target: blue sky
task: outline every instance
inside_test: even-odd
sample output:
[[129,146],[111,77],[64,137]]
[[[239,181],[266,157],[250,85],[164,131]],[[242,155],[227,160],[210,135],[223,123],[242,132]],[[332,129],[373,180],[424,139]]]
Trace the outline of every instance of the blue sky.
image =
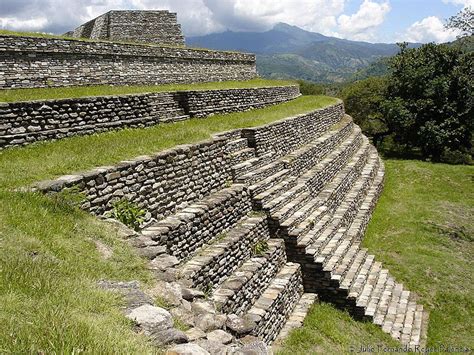
[[126,9],[166,9],[178,13],[178,19],[186,36],[193,36],[229,30],[238,31],[264,31],[270,29],[278,22],[285,22],[307,30],[347,39],[374,42],[394,42],[398,41],[425,42],[446,42],[456,38],[457,32],[446,30],[443,25],[446,19],[460,11],[465,6],[474,6],[474,0],[66,0],[0,0],[0,28],[21,31],[37,31],[60,34],[72,29],[85,22],[109,10]]
[[[386,19],[379,29],[381,34],[380,39],[384,42],[397,40],[397,37],[403,35],[404,31],[414,23],[428,17],[433,16],[442,20],[446,19],[462,10],[463,5],[451,3],[446,3],[439,0],[392,0],[390,1],[392,9],[388,14]],[[358,7],[362,1],[358,1],[354,0],[349,2],[348,7],[353,11],[358,8]]]

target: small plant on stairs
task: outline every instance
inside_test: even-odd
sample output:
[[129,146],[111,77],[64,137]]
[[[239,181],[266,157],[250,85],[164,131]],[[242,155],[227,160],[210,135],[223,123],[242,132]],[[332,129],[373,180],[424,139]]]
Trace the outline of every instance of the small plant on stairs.
[[264,254],[269,248],[267,241],[261,240],[263,241],[259,241],[253,246],[252,250],[252,254],[255,256],[260,256]]
[[114,203],[113,208],[113,217],[129,227],[134,229],[136,231],[140,230],[140,225],[144,220],[145,210],[141,209],[137,205],[130,201],[125,199],[122,199]]

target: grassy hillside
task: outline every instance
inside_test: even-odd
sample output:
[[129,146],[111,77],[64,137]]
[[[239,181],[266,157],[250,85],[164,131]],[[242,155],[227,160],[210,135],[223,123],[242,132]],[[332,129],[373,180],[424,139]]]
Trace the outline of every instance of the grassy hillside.
[[[392,275],[420,297],[420,301],[429,311],[428,346],[433,347],[445,345],[474,348],[474,326],[472,322],[474,313],[474,166],[456,166],[405,160],[387,160],[385,188],[371,221],[363,243],[390,271]],[[380,328],[368,323],[355,322],[346,314],[326,304],[315,305],[306,320],[303,328],[292,333],[281,350],[281,354],[348,353],[351,346],[372,345],[397,346]]]

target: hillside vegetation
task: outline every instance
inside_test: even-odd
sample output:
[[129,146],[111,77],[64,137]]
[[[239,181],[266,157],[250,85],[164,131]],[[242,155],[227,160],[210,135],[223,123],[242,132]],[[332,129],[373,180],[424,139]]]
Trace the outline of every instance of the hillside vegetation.
[[[187,45],[224,50],[236,50],[257,53],[257,67],[260,75],[270,78],[287,79],[301,79],[309,81],[329,83],[351,80],[357,71],[366,67],[380,58],[391,56],[397,53],[398,49],[397,44],[372,43],[346,40],[322,35],[318,33],[311,32],[283,23],[279,23],[271,30],[264,32],[234,32],[230,31],[198,37],[191,37],[186,39]],[[411,44],[413,48],[419,44]]]
[[[428,332],[428,347],[451,346],[474,349],[474,326],[472,322],[474,315],[474,183],[474,167],[437,164],[407,160],[386,160],[386,180],[384,190],[368,228],[363,244],[391,273],[396,279],[419,296],[419,301],[430,313]],[[281,354],[349,353],[351,348],[370,345],[377,345],[393,347],[399,345],[377,327],[370,323],[356,322],[346,314],[326,304],[314,305],[305,322],[304,327],[292,332],[281,350]]]

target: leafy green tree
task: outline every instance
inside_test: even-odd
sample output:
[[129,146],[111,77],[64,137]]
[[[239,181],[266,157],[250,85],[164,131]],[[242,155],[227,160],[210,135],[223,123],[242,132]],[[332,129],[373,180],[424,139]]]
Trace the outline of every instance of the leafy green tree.
[[325,92],[325,87],[321,84],[310,82],[303,80],[298,80],[299,88],[300,86],[300,91],[302,95],[323,95]]
[[384,77],[372,77],[367,79],[359,81],[349,84],[342,89],[340,96],[344,101],[346,112],[353,117],[355,123],[359,125],[365,134],[371,137],[376,146],[380,146],[384,138],[391,133],[388,129],[387,123],[384,114],[382,110],[387,87],[387,79]]
[[453,152],[467,155],[471,147],[472,134],[474,122],[473,115],[473,103],[474,53],[464,53],[459,49],[431,43],[416,49],[408,49],[406,44],[401,44],[401,51],[390,61],[391,74],[388,84],[383,111],[388,131],[392,133],[395,142],[410,148],[419,148],[424,158],[430,158],[438,162],[448,152],[452,156]]
[[455,15],[449,18],[445,26],[447,28],[460,30],[462,37],[466,36],[470,36],[474,35],[474,12],[471,7],[466,7]]

